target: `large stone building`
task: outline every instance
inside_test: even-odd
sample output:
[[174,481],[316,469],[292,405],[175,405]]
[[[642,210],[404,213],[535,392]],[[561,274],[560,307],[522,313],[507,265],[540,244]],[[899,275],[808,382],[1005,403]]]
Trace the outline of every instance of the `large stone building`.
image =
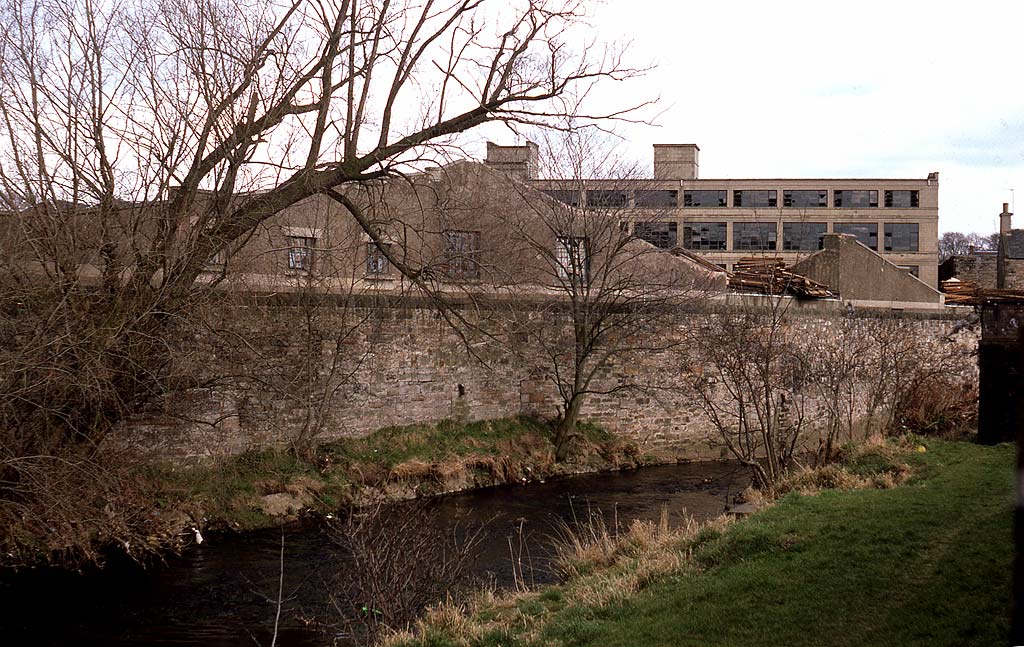
[[906,269],[930,286],[937,286],[938,172],[921,179],[707,179],[699,178],[699,147],[692,144],[659,144],[654,146],[654,178],[621,180],[597,179],[535,179],[537,147],[529,143],[524,146],[506,147],[488,144],[488,163],[532,180],[534,186],[569,204],[616,209],[616,216],[633,229],[635,235],[664,248],[678,246],[702,253],[708,260],[730,271],[741,258],[760,255],[777,256],[793,263],[822,248],[825,233],[850,234],[894,264]]

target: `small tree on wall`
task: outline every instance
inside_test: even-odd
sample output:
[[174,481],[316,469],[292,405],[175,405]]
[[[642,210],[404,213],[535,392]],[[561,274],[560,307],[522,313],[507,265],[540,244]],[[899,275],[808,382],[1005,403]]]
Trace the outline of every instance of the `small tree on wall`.
[[735,309],[724,309],[697,320],[687,328],[688,348],[692,354],[686,359],[692,377],[691,384],[696,402],[713,428],[713,435],[733,457],[747,467],[757,486],[767,487],[776,482],[791,466],[803,440],[807,424],[807,385],[805,381],[806,364],[796,334],[785,319],[787,305],[784,297],[754,297],[757,301]]
[[[519,184],[522,208],[508,215],[509,241],[517,256],[531,261],[527,267],[519,267],[503,281],[505,293],[510,299],[515,338],[525,342],[518,349],[557,394],[559,408],[553,434],[557,461],[566,459],[585,401],[594,395],[609,396],[643,386],[623,374],[610,376],[611,367],[664,351],[679,342],[668,330],[669,319],[702,299],[709,291],[724,288],[724,277],[631,235],[631,221],[635,219],[636,169],[621,158],[607,141],[591,132],[547,140],[540,167],[561,176],[557,188],[543,193]],[[644,217],[656,219],[657,209],[646,209]]]

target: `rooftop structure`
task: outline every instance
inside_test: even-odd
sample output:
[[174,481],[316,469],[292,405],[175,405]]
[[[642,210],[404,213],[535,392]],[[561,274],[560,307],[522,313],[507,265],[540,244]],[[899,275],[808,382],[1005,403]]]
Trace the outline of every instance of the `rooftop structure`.
[[[636,236],[663,248],[682,247],[702,254],[706,259],[730,271],[740,259],[760,254],[780,257],[792,264],[823,248],[825,234],[848,234],[889,261],[934,287],[938,280],[938,173],[933,172],[922,178],[806,178],[704,179],[699,177],[699,147],[695,144],[655,144],[653,154],[654,178],[621,180],[597,179],[582,180],[540,179],[524,165],[515,172],[519,177],[529,179],[535,187],[568,204],[599,208],[612,206]],[[512,149],[521,148],[523,159],[534,150],[529,143],[522,147],[499,147],[489,144],[487,164],[508,170]],[[492,151],[501,151],[501,157],[492,157]]]

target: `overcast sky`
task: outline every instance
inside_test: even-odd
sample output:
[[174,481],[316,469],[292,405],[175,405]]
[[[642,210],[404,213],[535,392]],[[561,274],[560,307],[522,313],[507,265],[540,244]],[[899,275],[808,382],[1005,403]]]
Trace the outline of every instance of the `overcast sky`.
[[[940,231],[994,232],[1002,201],[1013,203],[1013,189],[1020,193],[1024,212],[1024,49],[1024,2],[980,0],[970,2],[889,0],[845,2],[778,0],[773,2],[735,1],[610,0],[591,6],[592,25],[601,38],[632,40],[631,59],[637,63],[655,62],[656,69],[628,86],[627,96],[660,96],[658,126],[632,126],[621,129],[629,141],[629,156],[649,164],[653,143],[695,143],[700,146],[700,177],[864,177],[925,178],[930,171],[940,171]],[[624,88],[612,85],[604,99],[621,100]],[[1014,223],[1024,227],[1024,213]]]

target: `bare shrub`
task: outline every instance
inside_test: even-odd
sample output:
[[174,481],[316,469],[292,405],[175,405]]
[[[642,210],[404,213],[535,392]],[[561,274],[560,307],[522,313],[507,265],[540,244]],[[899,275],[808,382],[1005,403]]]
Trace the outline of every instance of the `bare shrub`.
[[446,529],[434,523],[431,505],[422,501],[405,502],[350,511],[345,519],[331,526],[331,536],[350,556],[350,569],[339,575],[335,587],[334,603],[341,616],[371,635],[376,635],[383,629],[404,629],[429,605],[438,603],[450,597],[455,598],[468,591],[472,584],[471,568],[484,532],[484,527],[453,527]]

